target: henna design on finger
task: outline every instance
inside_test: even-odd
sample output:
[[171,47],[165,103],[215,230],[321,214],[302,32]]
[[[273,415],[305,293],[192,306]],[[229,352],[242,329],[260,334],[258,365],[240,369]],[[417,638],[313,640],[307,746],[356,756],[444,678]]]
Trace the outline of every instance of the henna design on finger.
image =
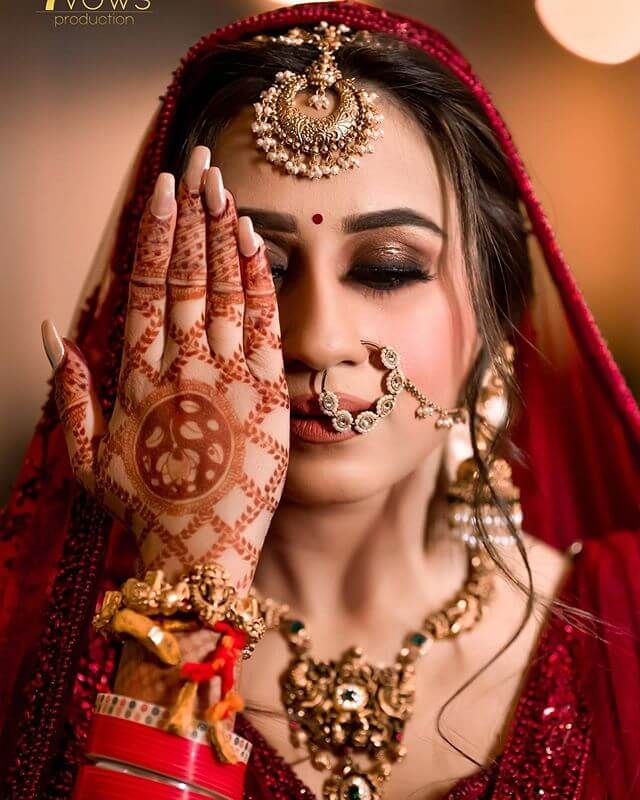
[[172,217],[165,219],[157,218],[147,206],[142,219],[137,244],[132,279],[135,283],[151,285],[164,285],[166,278],[167,263],[170,252],[171,238],[174,223]]
[[167,296],[170,304],[174,304],[180,302],[205,299],[206,294],[206,288],[205,284],[199,285],[183,285],[169,284],[167,288]]
[[65,356],[55,372],[54,385],[55,400],[61,422],[70,443],[69,452],[72,470],[76,476],[84,478],[86,470],[94,463],[94,449],[88,427],[88,413],[91,400],[91,377],[83,356],[74,343],[64,338]]
[[191,191],[183,181],[180,185],[177,198],[178,208],[178,214],[174,239],[174,250],[172,256],[167,279],[169,284],[188,286],[206,286],[207,270],[206,262],[205,213],[199,191]]
[[143,372],[152,383],[157,382],[157,368],[152,365],[160,359],[151,355],[152,348],[158,341],[160,351],[164,329],[164,308],[166,292],[166,276],[171,250],[174,225],[174,216],[164,219],[157,218],[147,205],[141,222],[132,274],[130,282],[123,351],[123,358],[118,383],[118,401],[124,409],[128,409],[136,394],[136,381],[130,382],[131,377]]
[[224,212],[219,218],[207,220],[207,250],[210,267],[208,279],[207,327],[213,318],[219,318],[229,321],[237,327],[242,325],[244,301],[244,292],[242,283],[236,237],[237,225],[237,215],[234,201],[229,199]]
[[256,300],[255,297],[248,316],[250,323],[245,332],[244,343],[245,356],[249,359],[258,352],[273,349],[279,349],[280,341],[278,335],[273,333],[273,327],[275,312],[273,301],[263,297]]
[[212,318],[224,319],[231,323],[235,327],[240,327],[243,322],[244,293],[241,291],[221,291],[219,287],[215,288],[209,286],[207,295],[208,297],[207,310],[208,314],[207,319],[207,324],[210,324]]
[[65,343],[65,357],[56,371],[55,390],[55,399],[61,421],[66,424],[70,421],[72,416],[77,416],[77,412],[83,413],[89,399],[89,379],[82,355],[73,343],[63,339]]
[[244,349],[247,360],[251,360],[257,354],[280,350],[280,339],[276,324],[277,308],[277,299],[264,244],[261,244],[257,252],[253,255],[244,259],[243,266],[246,294],[247,319],[249,324],[245,325],[244,340]]
[[275,295],[274,285],[271,276],[270,267],[266,255],[264,244],[261,244],[256,253],[251,256],[243,258],[244,266],[243,270],[246,290],[248,296],[257,297],[265,295],[271,297]]
[[[193,353],[184,351],[179,342],[181,330],[194,335],[196,348],[204,349],[206,344],[206,334],[200,320],[204,318],[207,274],[205,213],[199,191],[191,191],[183,179],[178,192],[178,211],[174,241],[174,247],[167,275],[167,305],[168,333],[165,345],[164,360],[174,359],[174,374],[169,376],[170,381],[176,379],[179,363],[191,357]],[[178,343],[178,350],[176,362],[176,343]]]
[[164,284],[146,284],[133,279],[130,282],[130,288],[131,298],[129,308],[138,311],[145,316],[149,316],[155,309],[155,302],[159,300],[163,300],[165,296],[165,288]]

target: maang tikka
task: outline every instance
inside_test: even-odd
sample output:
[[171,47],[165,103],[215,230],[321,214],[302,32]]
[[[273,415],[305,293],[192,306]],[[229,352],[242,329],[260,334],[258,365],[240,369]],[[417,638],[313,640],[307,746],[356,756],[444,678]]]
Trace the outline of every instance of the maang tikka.
[[[358,87],[355,79],[343,78],[333,54],[346,42],[365,32],[352,33],[349,27],[343,24],[335,26],[323,21],[311,31],[296,27],[278,36],[262,34],[253,37],[253,41],[282,43],[290,45],[312,44],[321,51],[318,57],[302,74],[289,70],[276,73],[275,84],[260,93],[260,101],[254,104],[255,121],[252,125],[257,147],[265,152],[267,160],[288,173],[314,179],[337,174],[343,169],[358,166],[360,157],[373,150],[373,141],[384,134],[380,125],[383,118],[374,108],[375,94]],[[336,94],[336,106],[324,116],[313,116],[304,112],[304,106],[296,104],[296,99],[301,92],[311,92],[306,102],[307,107],[320,111],[329,110],[329,91]]]
[[360,340],[362,344],[369,346],[377,350],[382,364],[388,371],[384,379],[385,392],[375,401],[375,410],[363,410],[354,417],[350,411],[340,408],[338,395],[326,388],[327,370],[322,371],[319,405],[322,412],[331,418],[333,427],[337,432],[342,432],[350,428],[361,435],[371,430],[385,417],[391,413],[401,392],[405,389],[417,399],[419,404],[415,412],[417,418],[435,417],[435,428],[451,428],[454,424],[466,422],[466,412],[464,408],[445,409],[422,393],[415,384],[405,376],[401,368],[399,353],[391,346],[380,346],[368,340]]

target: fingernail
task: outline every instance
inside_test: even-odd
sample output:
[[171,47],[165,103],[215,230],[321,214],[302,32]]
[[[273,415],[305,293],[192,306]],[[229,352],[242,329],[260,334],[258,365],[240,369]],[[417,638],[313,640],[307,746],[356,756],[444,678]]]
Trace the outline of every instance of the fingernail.
[[238,220],[238,241],[241,254],[246,257],[254,255],[260,246],[261,238],[255,233],[250,216],[241,216]]
[[42,338],[45,351],[52,368],[55,370],[63,360],[65,355],[65,346],[54,324],[51,320],[44,320],[41,327]]
[[222,214],[226,207],[227,200],[221,172],[219,168],[214,166],[208,170],[205,185],[205,193],[208,209],[214,216],[218,216]]
[[198,145],[193,150],[189,160],[188,166],[185,172],[185,181],[189,189],[193,191],[199,191],[201,187],[203,172],[210,167],[210,150],[207,146]]
[[169,216],[174,211],[175,179],[172,173],[163,172],[159,174],[156,182],[151,202],[150,209],[155,216],[162,218]]

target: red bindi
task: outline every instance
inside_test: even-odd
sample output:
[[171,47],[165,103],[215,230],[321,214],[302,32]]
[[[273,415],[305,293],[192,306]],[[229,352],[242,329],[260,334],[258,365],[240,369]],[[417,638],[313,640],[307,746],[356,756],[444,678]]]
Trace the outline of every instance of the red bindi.
[[323,215],[319,213],[315,213],[312,217],[312,221],[316,224],[318,224],[322,223],[323,219]]

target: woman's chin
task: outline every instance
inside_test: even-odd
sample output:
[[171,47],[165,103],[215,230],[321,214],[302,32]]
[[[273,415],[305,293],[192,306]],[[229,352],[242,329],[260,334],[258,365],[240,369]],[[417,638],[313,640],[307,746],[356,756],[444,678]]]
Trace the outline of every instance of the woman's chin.
[[283,498],[294,502],[311,505],[356,502],[366,499],[392,485],[397,479],[396,474],[388,474],[379,459],[350,457],[334,455],[326,459],[306,458],[292,449],[287,476],[283,492]]
[[[289,464],[282,498],[307,505],[358,502],[388,490],[423,464],[433,450],[443,443],[440,435],[429,436],[423,431],[395,430],[388,426],[386,430],[378,429],[366,434],[357,434],[348,438],[323,442],[313,442],[302,439],[292,431]],[[411,442],[413,447],[398,448],[397,441]]]

